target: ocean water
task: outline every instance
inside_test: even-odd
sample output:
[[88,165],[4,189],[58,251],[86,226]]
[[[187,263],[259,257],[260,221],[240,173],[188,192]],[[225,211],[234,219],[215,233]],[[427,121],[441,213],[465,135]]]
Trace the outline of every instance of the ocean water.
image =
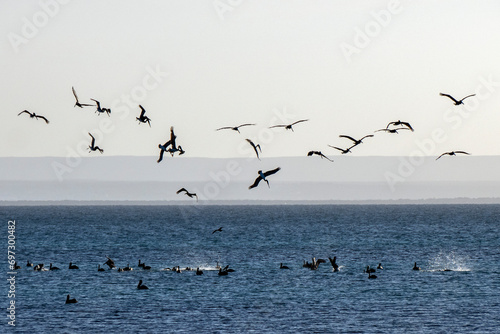
[[[0,326],[0,332],[52,333],[167,333],[197,332],[205,333],[499,333],[500,324],[500,205],[404,205],[342,206],[338,205],[224,206],[78,206],[0,207],[4,227],[2,269],[7,277],[7,222],[15,219],[16,259],[22,268],[16,271],[16,327],[9,326],[5,315]],[[119,267],[132,266],[135,270],[128,272],[113,270],[97,272],[97,266],[105,262],[109,255]],[[47,265],[51,263],[62,270],[38,272],[26,267],[26,260]],[[174,272],[161,269],[176,266],[202,268],[204,275],[197,277],[193,271]],[[302,267],[303,260],[311,261],[312,257],[327,259],[316,271]],[[385,269],[376,271],[377,279],[369,279],[363,268],[376,267],[379,262]],[[235,269],[227,276],[217,276],[216,263]],[[0,300],[5,311],[8,304],[8,284],[4,284]],[[327,257],[336,256],[341,269],[334,273]],[[137,267],[138,259],[153,267],[149,272]],[[79,301],[75,304],[64,304],[67,293]],[[150,290],[138,290],[136,286],[141,278]],[[69,261],[79,266],[80,270],[68,270]],[[413,272],[414,261],[422,270]],[[280,263],[289,266],[289,270],[279,269]],[[211,233],[222,225],[222,232]]]

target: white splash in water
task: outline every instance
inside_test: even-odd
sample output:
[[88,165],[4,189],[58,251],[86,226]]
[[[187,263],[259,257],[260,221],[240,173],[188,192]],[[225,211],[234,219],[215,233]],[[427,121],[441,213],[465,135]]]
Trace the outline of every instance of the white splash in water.
[[434,258],[429,260],[429,271],[471,271],[470,263],[470,259],[466,256],[460,255],[453,252],[446,253],[441,252]]

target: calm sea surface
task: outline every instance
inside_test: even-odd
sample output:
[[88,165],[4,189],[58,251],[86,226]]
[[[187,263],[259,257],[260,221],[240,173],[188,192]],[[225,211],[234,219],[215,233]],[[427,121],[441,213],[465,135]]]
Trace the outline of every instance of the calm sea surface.
[[[9,326],[7,316],[3,317],[0,332],[52,333],[119,333],[161,333],[165,332],[236,333],[500,333],[500,206],[496,205],[268,206],[198,206],[158,206],[0,207],[3,227],[3,255],[0,260],[3,276],[7,279],[7,226],[9,220],[16,220],[16,259],[23,269],[17,270],[15,287],[16,327]],[[131,266],[135,270],[128,272],[114,270],[96,271],[109,255],[119,267]],[[57,266],[62,270],[38,272],[26,267],[27,260]],[[193,271],[178,273],[161,269],[176,266],[202,268],[204,275],[197,277]],[[316,271],[301,267],[304,260],[311,261],[312,257],[327,259]],[[0,299],[6,316],[8,303],[8,284],[4,281]],[[363,268],[376,267],[379,262],[385,269],[376,271],[377,279],[369,279]],[[236,270],[227,276],[217,276],[216,263]],[[336,257],[341,270],[334,273],[327,257]],[[64,304],[67,293],[78,299],[78,304]],[[149,272],[137,267],[138,259],[153,267]],[[136,290],[140,278],[150,290]],[[80,270],[68,270],[69,261],[75,263]],[[412,271],[414,261],[423,270]],[[279,269],[280,263],[289,266],[289,270]],[[222,232],[211,233],[222,225]]]

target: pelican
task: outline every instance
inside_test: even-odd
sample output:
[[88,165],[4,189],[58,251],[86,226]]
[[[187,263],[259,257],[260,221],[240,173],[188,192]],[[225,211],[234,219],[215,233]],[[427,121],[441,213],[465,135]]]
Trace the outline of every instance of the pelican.
[[179,189],[176,193],[177,194],[178,194],[182,192],[185,192],[186,195],[191,198],[196,197],[196,201],[198,201],[198,197],[196,193],[191,193],[184,188]]
[[151,119],[145,115],[146,110],[140,105],[139,106],[141,109],[141,113],[139,117],[136,117],[136,120],[138,120],[140,126],[140,123],[145,123],[147,122],[151,128],[151,124],[150,123]]
[[31,263],[28,259],[27,261],[27,265],[25,266],[29,267],[33,267],[33,263]]
[[[158,146],[160,149],[160,155],[158,161],[157,160],[158,163],[162,161],[164,152],[168,152],[173,156],[175,152],[179,152],[179,155],[181,155],[185,153],[185,152],[179,144],[179,147],[176,146],[176,140],[177,136],[174,134],[174,130],[173,125],[170,129],[170,140],[168,141],[163,145],[159,144]],[[171,146],[171,148],[167,147]]]
[[125,271],[133,271],[133,268],[130,267],[128,263],[126,268],[125,266],[122,270]]
[[71,264],[73,263],[71,261],[69,264],[69,269],[79,269],[79,267],[75,265]]
[[246,139],[247,142],[251,145],[255,152],[258,159],[260,160],[259,153],[257,150],[258,147],[261,153],[261,149],[260,144],[255,145],[250,139]]
[[450,152],[446,152],[437,157],[436,160],[437,160],[443,156],[445,155],[456,156],[457,153],[462,154],[470,155],[471,154],[464,151],[452,151]]
[[149,289],[147,286],[142,284],[142,280],[140,280],[137,286],[137,289],[142,290]]
[[440,93],[441,96],[445,96],[451,99],[454,103],[454,104],[458,106],[458,105],[463,104],[463,102],[466,98],[471,97],[476,95],[474,94],[472,94],[465,97],[460,100],[457,100],[450,95],[448,94]]
[[302,119],[304,120],[300,120],[290,124],[280,125],[271,126],[270,128],[280,127],[284,127],[287,130],[292,130],[292,132],[294,132],[292,126],[301,122],[309,121],[307,120],[309,119]]
[[253,184],[249,186],[249,190],[250,189],[257,187],[260,181],[263,180],[267,183],[267,184],[270,189],[270,186],[268,180],[267,181],[266,177],[274,174],[278,172],[281,168],[279,167],[275,168],[275,169],[267,171],[264,174],[261,169],[258,172],[259,175],[255,180]]
[[68,293],[66,300],[65,304],[66,302],[66,304],[77,303],[77,300],[75,298],[71,299],[70,300],[70,296]]
[[52,267],[52,263],[50,263],[49,270],[50,271],[55,270],[59,270],[60,268],[53,266]]
[[106,255],[107,261],[104,263],[102,263],[108,265],[109,269],[112,269],[116,267],[114,261],[110,258],[107,256]]
[[338,267],[339,267],[337,263],[336,265],[336,257],[333,258],[333,259],[329,257],[330,262],[333,268],[333,269],[335,272],[338,271]]
[[98,150],[101,154],[103,153],[103,149],[102,149],[97,146],[95,146],[95,139],[91,133],[88,133],[92,139],[91,141],[91,145],[89,147],[89,151],[90,149],[89,153],[93,151],[94,151]]
[[329,145],[328,146],[338,150],[341,151],[341,154],[353,153],[352,152],[350,149],[355,146],[355,145],[348,148],[344,149],[337,147]]
[[384,131],[388,133],[393,133],[398,134],[398,131],[401,130],[410,130],[410,129],[406,127],[401,127],[403,128],[389,129],[386,128],[377,130],[374,132]]
[[199,266],[196,270],[196,275],[203,275],[203,271],[201,270],[200,270]]
[[222,127],[215,130],[218,131],[225,129],[228,129],[236,131],[239,133],[240,133],[239,129],[240,127],[249,126],[253,126],[257,124],[244,123],[246,124],[242,124],[238,126],[232,127],[231,126],[227,127]]
[[42,270],[44,266],[44,264],[42,263],[40,264],[39,264],[35,266],[34,267],[34,271],[42,271]]
[[416,262],[415,261],[413,268],[412,269],[417,271],[421,270],[421,268],[417,266]]
[[98,264],[98,272],[106,271],[105,270],[105,269],[100,267],[100,264]]
[[22,267],[18,265],[16,261],[14,264],[14,270],[22,269],[20,268]]
[[372,268],[371,269],[368,265],[365,271],[365,273],[372,273],[376,272],[376,270]]
[[223,268],[219,268],[219,270],[218,275],[220,276],[224,276],[228,275],[228,272],[227,271],[222,269]]
[[413,132],[414,130],[410,124],[411,123],[405,122],[399,120],[397,121],[391,122],[387,125],[386,129],[388,129],[390,125],[397,126],[404,126],[411,130]]
[[100,115],[102,113],[107,113],[108,117],[109,115],[110,117],[111,109],[105,108],[101,108],[100,103],[100,102],[94,99],[90,99],[95,102],[97,107],[96,112]]
[[43,119],[46,123],[47,124],[49,124],[49,121],[45,117],[40,115],[36,115],[34,112],[32,113],[26,110],[24,110],[18,114],[18,116],[24,113],[26,113],[30,115],[30,118],[34,118],[38,120],[39,118]]
[[368,272],[369,276],[368,274],[368,279],[375,279],[378,277],[376,275],[372,275],[371,272]]
[[216,233],[217,232],[222,232],[223,227],[221,227],[217,229],[212,232],[212,234]]
[[377,269],[382,270],[383,270],[383,268],[380,262],[377,267]]
[[283,266],[282,262],[281,264],[280,262],[280,269],[289,269],[289,267],[287,266]]
[[309,151],[307,155],[307,156],[311,156],[315,154],[316,155],[320,156],[323,159],[324,158],[332,162],[334,161],[332,160],[327,157],[320,151]]
[[354,144],[351,148],[362,143],[362,140],[369,137],[374,137],[374,135],[367,135],[358,140],[354,139],[354,138],[347,135],[339,135],[340,138],[346,138],[352,140]]
[[72,91],[75,98],[76,99],[76,103],[75,103],[74,107],[79,106],[77,107],[83,108],[85,106],[94,106],[90,104],[83,104],[79,103],[78,97],[74,88],[75,87],[72,87]]
[[151,267],[146,265],[145,263],[141,263],[141,261],[139,258],[139,262],[138,267],[141,267],[145,270],[150,270],[151,268]]

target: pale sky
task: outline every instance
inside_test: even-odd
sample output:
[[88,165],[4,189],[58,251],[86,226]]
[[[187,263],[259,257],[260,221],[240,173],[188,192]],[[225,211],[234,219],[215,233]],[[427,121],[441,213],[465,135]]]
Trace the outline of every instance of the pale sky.
[[[2,1],[0,16],[0,70],[0,157],[67,156],[78,150],[85,156],[100,155],[84,151],[90,140],[87,133],[92,131],[105,155],[158,156],[158,143],[167,142],[170,126],[174,126],[178,142],[186,151],[185,157],[245,157],[253,155],[245,137],[261,144],[263,157],[303,156],[310,150],[320,150],[331,157],[340,154],[326,145],[345,147],[352,143],[339,137],[340,133],[360,138],[399,119],[411,123],[416,132],[402,131],[398,135],[379,132],[352,151],[357,156],[405,156],[422,153],[431,156],[453,150],[463,150],[475,155],[500,155],[500,41],[500,1],[274,1],[270,0],[148,1],[66,1],[10,1]],[[82,103],[90,103],[92,97],[113,110],[110,117],[94,113],[95,107],[74,108],[73,85]],[[295,132],[267,128],[272,125],[290,123],[300,119],[310,119],[294,127]],[[47,117],[51,124],[16,115],[25,109]],[[456,106],[439,92],[459,98],[476,93],[476,97],[465,100],[465,106]],[[252,127],[241,128],[241,134],[228,130],[215,132],[218,127],[239,125],[243,123],[257,123]],[[152,125],[138,124],[139,103],[146,109]]]

